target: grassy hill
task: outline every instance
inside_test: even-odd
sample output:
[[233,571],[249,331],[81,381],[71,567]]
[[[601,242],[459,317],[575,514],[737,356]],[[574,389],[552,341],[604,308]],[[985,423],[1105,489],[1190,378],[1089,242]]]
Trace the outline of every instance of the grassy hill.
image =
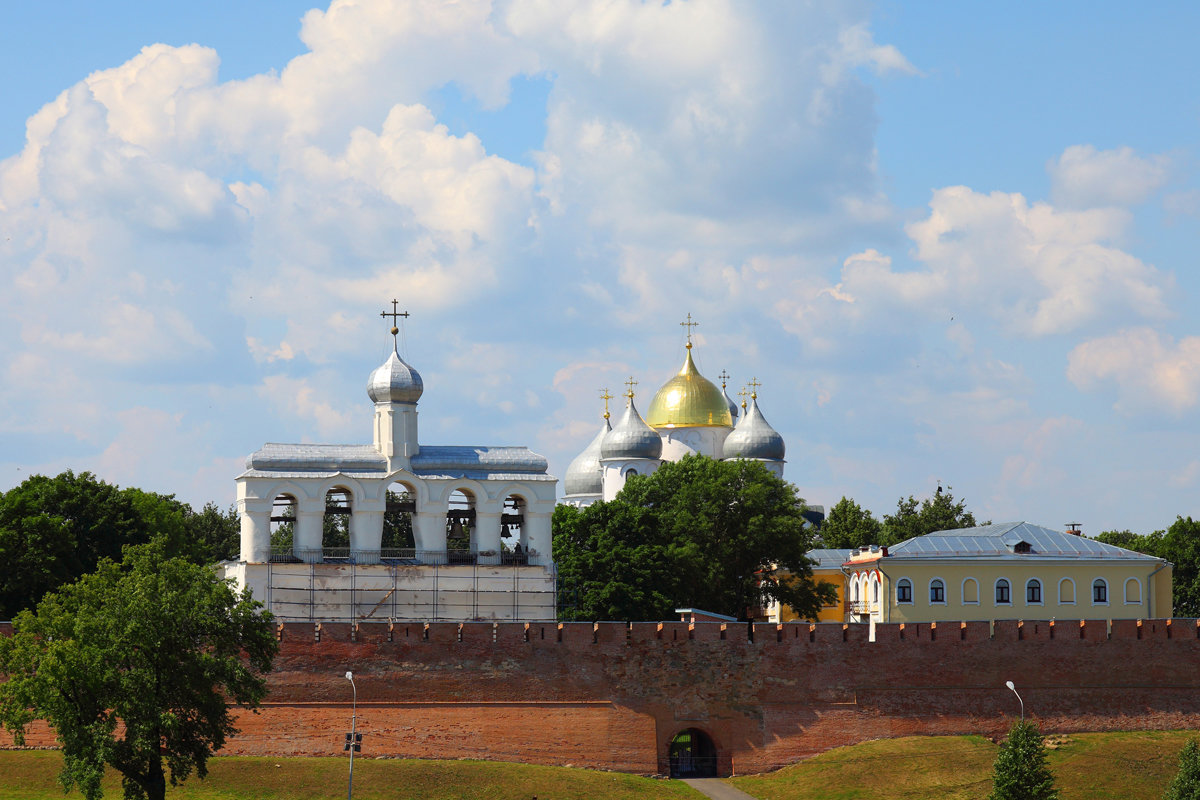
[[[770,774],[733,778],[731,783],[761,800],[915,800],[919,798],[978,800],[990,790],[990,772],[998,745],[978,736],[960,737],[918,737],[879,741],[838,749]],[[354,796],[363,800],[402,797],[417,800],[527,800],[535,796],[543,800],[693,798],[701,796],[680,783],[605,772],[493,762],[360,759],[355,762]],[[1178,754],[1189,737],[1200,737],[1200,732],[1102,732],[1049,738],[1050,764],[1064,800],[1157,800],[1175,773]],[[342,796],[346,789],[347,763],[345,758],[287,759],[232,757],[212,759],[207,781],[189,780],[184,786],[167,792],[169,797],[203,800],[304,800]],[[58,800],[64,796],[55,779],[62,762],[57,751],[0,751],[0,800]],[[120,798],[120,779],[110,773],[104,788],[107,797]]]
[[[991,790],[990,774],[998,746],[980,736],[959,737],[917,737],[877,741],[834,750],[810,760],[768,774],[733,778],[732,784],[762,800],[902,800],[933,798],[949,800],[979,800]],[[1189,737],[1200,738],[1198,731],[1093,733],[1048,737],[1049,763],[1063,800],[1097,800],[1108,798],[1127,800],[1158,800],[1176,772],[1179,752]]]

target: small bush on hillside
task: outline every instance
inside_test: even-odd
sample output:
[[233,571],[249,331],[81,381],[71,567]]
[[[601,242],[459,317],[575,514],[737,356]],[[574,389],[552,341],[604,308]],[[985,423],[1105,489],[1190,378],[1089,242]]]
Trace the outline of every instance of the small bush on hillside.
[[993,771],[993,788],[988,800],[1058,800],[1059,796],[1047,764],[1046,753],[1041,735],[1034,724],[1022,721],[1015,724],[998,752]]
[[1180,754],[1178,771],[1171,785],[1164,796],[1164,800],[1200,800],[1200,746],[1195,739],[1188,741]]

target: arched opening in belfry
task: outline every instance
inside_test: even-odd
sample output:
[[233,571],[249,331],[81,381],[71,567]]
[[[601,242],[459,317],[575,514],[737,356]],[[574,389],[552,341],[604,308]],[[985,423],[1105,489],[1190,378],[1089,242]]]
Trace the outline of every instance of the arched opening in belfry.
[[338,486],[330,489],[326,493],[322,532],[322,554],[324,559],[348,559],[350,555],[350,530],[352,515],[352,495],[349,489]]
[[381,558],[405,560],[415,558],[415,539],[413,529],[413,516],[416,512],[415,491],[410,485],[396,480],[387,488],[385,511],[381,544]]
[[689,728],[677,734],[672,740],[669,747],[670,777],[675,778],[700,778],[717,777],[718,771],[716,747],[711,738],[703,731],[697,728]]
[[448,501],[446,542],[448,564],[474,563],[474,556],[472,549],[472,533],[475,523],[475,495],[467,489],[458,489],[451,493]]
[[293,494],[281,493],[272,500],[271,514],[269,519],[270,533],[270,561],[289,561],[294,560],[294,530],[296,521],[297,501]]
[[511,494],[504,498],[501,517],[501,547],[502,563],[521,564],[528,564],[528,544],[524,526],[526,501],[521,495]]

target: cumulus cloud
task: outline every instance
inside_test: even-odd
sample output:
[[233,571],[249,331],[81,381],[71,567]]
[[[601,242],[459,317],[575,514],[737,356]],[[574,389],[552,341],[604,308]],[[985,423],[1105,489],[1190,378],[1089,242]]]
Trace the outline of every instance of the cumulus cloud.
[[1090,145],[1071,145],[1057,158],[1047,163],[1047,170],[1051,179],[1051,199],[1057,204],[1072,208],[1094,208],[1108,206],[1127,206],[1142,203],[1166,184],[1169,175],[1170,159],[1161,155],[1140,157],[1130,146],[1101,151]]
[[960,185],[934,191],[928,218],[910,223],[905,229],[915,247],[912,253],[917,269],[896,269],[890,257],[872,249],[846,257],[836,284],[807,283],[777,305],[790,328],[802,333],[822,327],[834,318],[877,329],[908,319],[937,319],[977,325],[981,318],[1010,336],[1033,338],[1072,332],[1115,320],[1165,319],[1170,313],[1166,298],[1172,279],[1114,244],[1130,221],[1127,213],[1115,209],[1065,210],[1046,203],[1029,203],[1022,194],[998,192],[982,193]]
[[1200,336],[1184,337],[1177,342],[1171,337],[1148,327],[1127,328],[1114,334],[1085,341],[1074,348],[1069,355],[1067,375],[1076,386],[1085,391],[1094,391],[1113,384],[1118,399],[1115,407],[1128,413],[1151,410],[1181,413],[1193,409],[1200,400]]

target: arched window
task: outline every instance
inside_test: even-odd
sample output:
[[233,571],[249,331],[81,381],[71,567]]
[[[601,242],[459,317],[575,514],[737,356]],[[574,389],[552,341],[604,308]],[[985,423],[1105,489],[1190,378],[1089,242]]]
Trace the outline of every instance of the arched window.
[[394,482],[386,489],[384,522],[381,537],[381,557],[389,559],[408,559],[411,564],[416,557],[412,518],[416,511],[415,490],[404,482]]
[[1075,584],[1073,580],[1069,578],[1062,578],[1059,583],[1059,603],[1064,605],[1071,604],[1075,604],[1076,600],[1076,595]]
[[624,474],[626,477],[639,475],[638,474],[637,470],[633,468],[628,468]]
[[1124,587],[1124,591],[1125,603],[1130,604],[1140,604],[1142,601],[1141,594],[1141,585],[1139,580],[1131,577],[1126,580]]
[[931,604],[945,604],[945,586],[943,580],[934,578],[930,583],[929,590],[929,600]]
[[1093,604],[1108,604],[1108,598],[1107,583],[1103,578],[1098,578],[1093,581],[1092,588]]
[[350,559],[350,532],[353,501],[351,491],[344,487],[332,487],[326,494],[322,533],[322,550],[324,559]]
[[294,531],[296,520],[297,501],[294,495],[285,493],[276,496],[273,500],[271,515],[269,520],[270,524],[271,561],[290,561],[295,560],[294,549]]
[[963,580],[962,585],[963,604],[979,604],[979,585],[976,579],[969,577]]
[[912,589],[912,582],[907,578],[902,578],[897,582],[896,591],[896,600],[897,604],[910,604],[913,602]]
[[995,605],[1011,605],[1011,589],[1010,582],[1004,578],[1000,578],[995,583]]
[[459,489],[452,492],[448,500],[446,545],[448,563],[455,564],[474,563],[475,557],[472,546],[475,536],[475,525],[476,511],[474,494],[468,490]]
[[503,501],[501,521],[501,547],[502,563],[523,564],[528,563],[528,544],[524,526],[526,501],[521,495],[509,494]]
[[1029,579],[1026,585],[1026,603],[1029,604],[1041,605],[1043,603],[1042,596],[1042,585],[1038,579]]
[[879,597],[879,582],[877,578],[873,578],[871,583],[872,587],[872,602],[878,603]]
[[859,579],[856,574],[851,580],[851,602],[858,602],[859,598]]

